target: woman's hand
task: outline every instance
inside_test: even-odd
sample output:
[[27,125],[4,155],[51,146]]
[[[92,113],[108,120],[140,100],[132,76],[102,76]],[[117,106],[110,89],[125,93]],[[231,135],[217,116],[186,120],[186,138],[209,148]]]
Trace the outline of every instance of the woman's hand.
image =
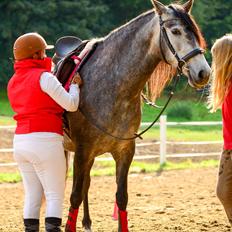
[[76,73],[73,78],[71,82],[71,84],[77,84],[78,86],[82,85],[82,80],[79,73]]
[[91,40],[91,41],[87,43],[83,50],[82,50],[78,56],[80,59],[83,59],[87,52],[89,52],[93,47],[96,42],[96,40]]
[[89,41],[86,45],[84,49],[91,50],[96,42],[95,40],[91,40],[93,41]]

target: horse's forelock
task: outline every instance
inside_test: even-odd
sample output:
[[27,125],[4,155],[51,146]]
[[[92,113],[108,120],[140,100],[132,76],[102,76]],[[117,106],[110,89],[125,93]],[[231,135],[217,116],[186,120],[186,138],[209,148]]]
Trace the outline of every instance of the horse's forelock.
[[168,7],[170,7],[174,8],[174,14],[176,17],[181,19],[188,27],[190,31],[192,31],[196,38],[201,48],[205,49],[206,47],[206,43],[204,38],[199,27],[195,21],[193,17],[193,16],[186,12],[182,6],[178,4],[172,4]]

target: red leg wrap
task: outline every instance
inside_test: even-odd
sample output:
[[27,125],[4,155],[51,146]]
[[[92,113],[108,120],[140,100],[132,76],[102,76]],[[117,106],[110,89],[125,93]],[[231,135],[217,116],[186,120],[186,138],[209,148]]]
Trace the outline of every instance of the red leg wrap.
[[68,232],[76,232],[76,223],[78,214],[78,210],[80,209],[77,209],[79,208],[75,209],[71,207],[70,206],[69,212],[68,219],[66,223],[65,231]]
[[121,232],[128,232],[128,224],[127,215],[127,211],[121,210],[119,210],[119,214],[121,226]]
[[116,202],[115,202],[113,214],[112,216],[113,220],[118,220],[118,210],[119,210]]

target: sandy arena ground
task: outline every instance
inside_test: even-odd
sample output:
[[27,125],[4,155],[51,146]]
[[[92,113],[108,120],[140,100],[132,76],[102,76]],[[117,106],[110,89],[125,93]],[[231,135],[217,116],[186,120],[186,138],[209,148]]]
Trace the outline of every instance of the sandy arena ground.
[[[160,173],[129,175],[129,184],[128,188],[129,196],[128,210],[129,218],[129,228],[130,232],[152,231],[153,232],[201,232],[205,231],[212,232],[218,232],[231,231],[223,209],[215,194],[215,189],[217,177],[217,168],[210,168],[208,169],[202,169],[175,171],[168,171]],[[114,204],[115,188],[116,190],[115,177],[93,177],[92,179],[89,197],[90,207],[90,212],[93,223],[92,228],[94,232],[117,232],[117,222],[112,220],[112,215]],[[23,231],[22,217],[23,203],[23,193],[22,182],[15,184],[0,184],[0,232],[14,232]],[[220,152],[222,146],[221,145],[187,146],[168,146],[168,153],[215,152]],[[0,148],[8,148],[12,147],[12,142],[13,130],[8,130],[4,131],[0,130]],[[67,183],[66,194],[64,206],[63,225],[65,223],[69,206],[69,198],[71,190],[72,181],[70,178]],[[159,154],[159,147],[154,145],[149,147],[141,147],[136,151],[136,155]],[[0,163],[14,162],[12,154],[6,153],[0,155]],[[82,207],[78,216],[77,231],[83,231],[81,226],[82,214]],[[41,231],[44,231],[44,205],[41,212]],[[0,172],[15,172],[15,168],[1,167]],[[207,159],[205,157],[200,159]]]
[[[129,228],[130,232],[152,231],[153,232],[172,232],[176,231],[191,232],[200,232],[204,231],[215,232],[219,232],[230,231],[225,214],[221,205],[215,195],[215,188],[217,171],[214,167],[209,169],[171,171],[160,173],[132,175],[129,176],[129,202],[128,206],[129,220]],[[92,177],[89,199],[90,203],[90,211],[93,224],[93,231],[98,232],[109,232],[117,231],[117,222],[112,220],[111,216],[113,211],[114,201],[115,184],[114,177]],[[0,231],[9,232],[23,231],[22,222],[23,188],[21,183],[15,184],[0,184]],[[71,178],[67,184],[63,220],[66,221],[69,204],[69,199],[71,188]],[[77,225],[77,231],[83,231],[81,227],[82,208]],[[42,222],[41,231],[44,231],[43,222],[43,217],[41,217]],[[44,215],[44,206],[41,214]]]

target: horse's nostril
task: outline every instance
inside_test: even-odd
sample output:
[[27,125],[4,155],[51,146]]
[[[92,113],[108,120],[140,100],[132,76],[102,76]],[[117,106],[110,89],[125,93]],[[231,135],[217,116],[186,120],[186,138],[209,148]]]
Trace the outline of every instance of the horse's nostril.
[[199,79],[203,80],[207,78],[208,78],[209,75],[207,74],[209,73],[203,70],[201,70],[198,75]]

